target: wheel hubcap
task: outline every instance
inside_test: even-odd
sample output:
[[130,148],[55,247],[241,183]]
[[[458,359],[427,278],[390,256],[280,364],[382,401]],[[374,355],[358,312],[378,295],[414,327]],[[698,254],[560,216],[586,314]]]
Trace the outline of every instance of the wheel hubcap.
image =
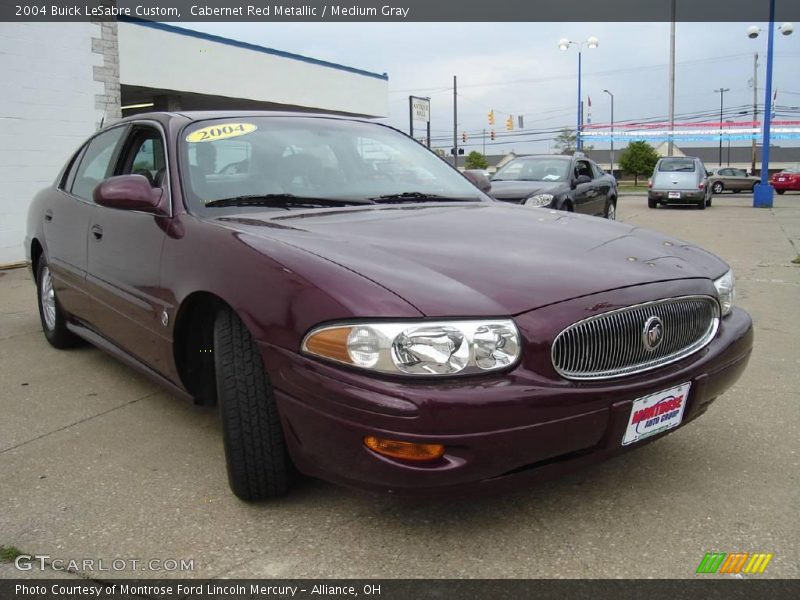
[[50,330],[54,330],[56,323],[56,316],[55,293],[54,291],[52,277],[48,267],[43,267],[40,288],[40,300],[45,323],[46,327]]
[[612,202],[608,207],[607,214],[607,219],[610,220],[615,220],[615,206]]
[[720,193],[722,190],[722,186],[718,185],[715,185],[714,188],[714,192],[716,193]]

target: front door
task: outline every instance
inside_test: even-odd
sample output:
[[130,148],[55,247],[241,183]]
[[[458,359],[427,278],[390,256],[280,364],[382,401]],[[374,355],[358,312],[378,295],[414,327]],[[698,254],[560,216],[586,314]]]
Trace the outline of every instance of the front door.
[[[101,334],[115,344],[157,371],[164,372],[169,361],[170,344],[166,334],[168,330],[162,318],[165,304],[160,281],[161,256],[169,217],[132,210],[117,209],[94,205],[89,231],[87,283],[96,305],[97,327]],[[160,130],[153,126],[135,124],[130,129],[115,170],[115,175],[136,173],[146,177],[154,188],[160,188],[165,195],[169,194],[168,176],[166,172],[165,144]]]

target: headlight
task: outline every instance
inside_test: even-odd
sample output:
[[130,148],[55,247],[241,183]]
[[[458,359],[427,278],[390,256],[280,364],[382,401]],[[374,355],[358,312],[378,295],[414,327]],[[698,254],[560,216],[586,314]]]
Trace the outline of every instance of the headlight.
[[514,364],[519,358],[521,345],[518,330],[511,319],[495,320],[454,321],[380,322],[320,326],[312,331],[303,339],[302,349],[305,353],[363,369],[391,374],[428,376],[479,373],[501,369]]
[[722,317],[730,313],[735,299],[735,279],[732,270],[730,270],[719,278],[713,281],[717,291],[718,297],[722,312]]
[[550,194],[538,194],[530,197],[525,200],[524,206],[529,207],[546,207],[550,206],[554,198],[554,196]]

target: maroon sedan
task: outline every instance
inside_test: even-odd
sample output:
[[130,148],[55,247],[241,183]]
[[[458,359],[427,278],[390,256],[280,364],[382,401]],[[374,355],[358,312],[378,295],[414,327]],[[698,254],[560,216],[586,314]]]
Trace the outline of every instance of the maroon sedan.
[[85,339],[152,377],[175,393],[220,408],[230,485],[240,499],[254,500],[286,493],[294,470],[355,487],[418,495],[486,488],[558,473],[649,442],[700,416],[741,375],[752,349],[750,316],[734,306],[734,280],[727,263],[700,248],[639,227],[492,201],[449,165],[415,141],[386,126],[354,119],[288,113],[154,113],[135,116],[97,132],[72,156],[52,186],[42,191],[31,204],[26,247],[36,281],[42,326],[49,343],[61,349]]
[[787,191],[800,191],[800,165],[787,168],[771,176],[770,182],[778,194],[783,194]]

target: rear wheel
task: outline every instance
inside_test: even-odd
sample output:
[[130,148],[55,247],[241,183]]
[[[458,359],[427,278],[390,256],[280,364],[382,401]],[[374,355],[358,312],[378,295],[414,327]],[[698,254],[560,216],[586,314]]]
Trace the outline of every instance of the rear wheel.
[[709,207],[711,206],[712,202],[712,197],[709,196],[706,201],[706,206]]
[[229,483],[234,494],[244,501],[256,501],[283,495],[289,490],[291,467],[273,391],[257,345],[244,324],[230,308],[224,308],[217,316],[214,328],[214,356],[217,391],[221,417]]
[[785,190],[781,189],[780,190],[776,190],[777,194],[782,195],[785,193]]
[[707,203],[706,199],[704,199],[699,202],[698,207],[701,210],[705,210],[707,205]]
[[656,209],[658,206],[658,201],[654,199],[650,198],[648,198],[648,207],[651,209]]
[[81,339],[66,328],[66,316],[60,304],[56,295],[53,278],[45,257],[42,255],[38,261],[36,279],[39,312],[42,328],[47,341],[55,348],[62,349],[74,346],[80,343]]
[[712,186],[712,192],[715,194],[720,194],[722,193],[724,189],[724,185],[720,182],[715,182]]

